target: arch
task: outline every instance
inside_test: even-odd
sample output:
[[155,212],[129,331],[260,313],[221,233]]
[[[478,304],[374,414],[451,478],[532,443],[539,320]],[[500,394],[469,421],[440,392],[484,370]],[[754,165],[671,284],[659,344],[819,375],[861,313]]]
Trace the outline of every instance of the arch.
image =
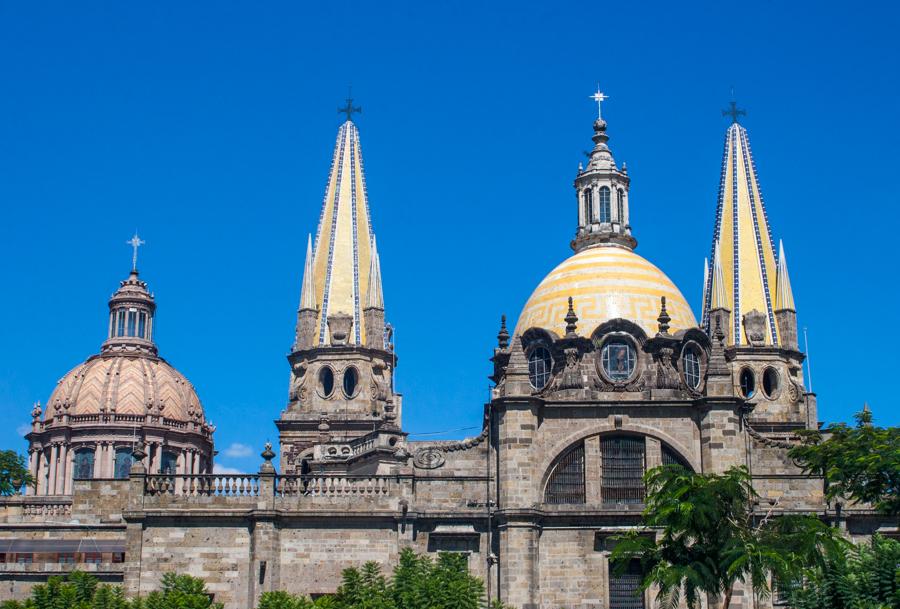
[[662,465],[678,465],[690,471],[694,471],[681,454],[665,444],[661,444],[661,459]]
[[545,488],[551,472],[551,468],[560,456],[570,447],[578,443],[582,443],[590,437],[614,434],[619,435],[625,434],[640,435],[658,440],[662,446],[667,446],[682,458],[692,471],[697,472],[701,471],[699,457],[688,447],[666,432],[658,428],[632,422],[625,422],[617,428],[611,416],[607,419],[582,428],[557,441],[546,453],[550,455],[541,462],[537,471],[545,472],[540,481],[540,492]]
[[600,440],[601,468],[600,477],[601,501],[604,506],[623,506],[643,503],[646,492],[643,477],[646,470],[646,437],[642,435],[616,433],[601,436]]
[[599,222],[603,223],[607,223],[611,222],[611,192],[609,186],[603,186],[599,189],[598,206]]
[[582,504],[586,502],[585,483],[585,458],[584,443],[582,442],[571,447],[561,455],[560,455],[549,474],[544,489],[544,502],[550,504]]

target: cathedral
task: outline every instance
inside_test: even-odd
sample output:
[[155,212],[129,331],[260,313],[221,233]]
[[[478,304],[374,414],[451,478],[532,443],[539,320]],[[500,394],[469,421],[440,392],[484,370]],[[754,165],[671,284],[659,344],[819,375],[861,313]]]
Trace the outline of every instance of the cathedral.
[[[695,295],[699,319],[678,286],[637,250],[640,227],[630,223],[632,205],[651,207],[653,202],[630,200],[630,173],[614,159],[605,120],[597,113],[589,158],[574,177],[572,251],[534,289],[514,323],[502,319],[490,359],[493,387],[480,434],[460,441],[410,442],[403,428],[404,404],[393,383],[397,361],[384,296],[376,235],[377,207],[369,205],[359,131],[351,102],[339,127],[316,233],[307,240],[299,305],[288,361],[290,384],[282,412],[274,413],[280,448],[261,447],[261,466],[254,474],[214,474],[214,429],[192,384],[163,358],[153,336],[157,300],[135,265],[108,301],[109,323],[100,350],[61,378],[45,405],[32,408],[27,461],[36,483],[22,495],[0,498],[0,600],[22,597],[52,574],[81,568],[136,595],[152,591],[168,570],[198,576],[228,609],[252,609],[262,592],[277,589],[315,597],[336,591],[343,569],[373,560],[390,570],[404,547],[420,553],[457,552],[467,555],[471,571],[485,580],[487,596],[519,609],[635,609],[656,607],[653,591],[637,595],[641,575],[634,569],[615,576],[607,563],[614,536],[640,524],[646,470],[664,464],[678,464],[697,472],[722,472],[735,464],[747,466],[760,497],[759,513],[815,513],[860,536],[881,526],[875,513],[825,504],[822,480],[803,475],[786,455],[799,430],[817,428],[816,396],[805,389],[797,317],[784,247],[773,237],[748,135],[733,103],[725,133],[717,202],[710,204],[712,243],[694,249],[698,258],[707,253],[703,293]],[[746,590],[732,601],[733,608],[769,608],[780,600],[755,598]]]

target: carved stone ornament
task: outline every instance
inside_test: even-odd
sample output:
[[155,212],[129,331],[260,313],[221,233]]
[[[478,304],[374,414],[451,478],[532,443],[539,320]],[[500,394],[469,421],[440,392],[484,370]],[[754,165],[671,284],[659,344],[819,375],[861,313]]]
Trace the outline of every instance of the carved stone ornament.
[[445,462],[445,458],[442,452],[432,447],[426,447],[415,452],[413,459],[414,466],[421,469],[435,469],[441,467]]
[[680,375],[672,363],[674,351],[671,347],[662,347],[655,356],[656,374],[656,387],[661,388],[676,389],[682,386]]
[[345,313],[336,313],[328,316],[327,321],[329,331],[332,345],[346,345],[348,342],[353,322],[353,317]]
[[800,402],[803,391],[799,384],[793,381],[788,381],[788,394],[789,398],[792,403],[798,403]]
[[568,348],[564,350],[565,356],[565,366],[560,374],[557,375],[552,384],[548,385],[549,390],[581,389],[583,385],[583,381],[579,361],[579,352],[577,348]]
[[765,344],[766,328],[766,315],[754,309],[743,316],[744,331],[751,346],[761,346]]

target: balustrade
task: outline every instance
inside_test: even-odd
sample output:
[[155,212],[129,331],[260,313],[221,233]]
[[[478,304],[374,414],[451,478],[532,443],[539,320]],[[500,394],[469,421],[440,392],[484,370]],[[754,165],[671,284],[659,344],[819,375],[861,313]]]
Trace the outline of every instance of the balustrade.
[[390,495],[392,490],[392,477],[383,476],[356,477],[352,476],[304,475],[300,476],[276,476],[275,483],[275,494],[280,497],[299,496],[340,496],[363,495]]
[[201,496],[250,497],[259,495],[259,476],[255,474],[212,474],[170,475],[162,474],[160,475],[148,475],[145,484],[145,494],[151,496],[168,495]]

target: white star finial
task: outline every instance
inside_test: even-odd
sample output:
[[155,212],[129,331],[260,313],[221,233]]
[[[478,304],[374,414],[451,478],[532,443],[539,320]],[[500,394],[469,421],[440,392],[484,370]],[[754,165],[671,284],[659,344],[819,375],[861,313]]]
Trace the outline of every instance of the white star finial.
[[602,112],[601,110],[602,102],[610,98],[609,96],[602,92],[598,82],[597,91],[589,98],[597,102],[598,108],[598,120],[602,120]]
[[146,243],[138,237],[137,233],[136,231],[134,235],[129,241],[125,242],[133,247],[133,261],[132,270],[135,271],[137,270],[137,265],[136,267],[138,250],[140,246]]

